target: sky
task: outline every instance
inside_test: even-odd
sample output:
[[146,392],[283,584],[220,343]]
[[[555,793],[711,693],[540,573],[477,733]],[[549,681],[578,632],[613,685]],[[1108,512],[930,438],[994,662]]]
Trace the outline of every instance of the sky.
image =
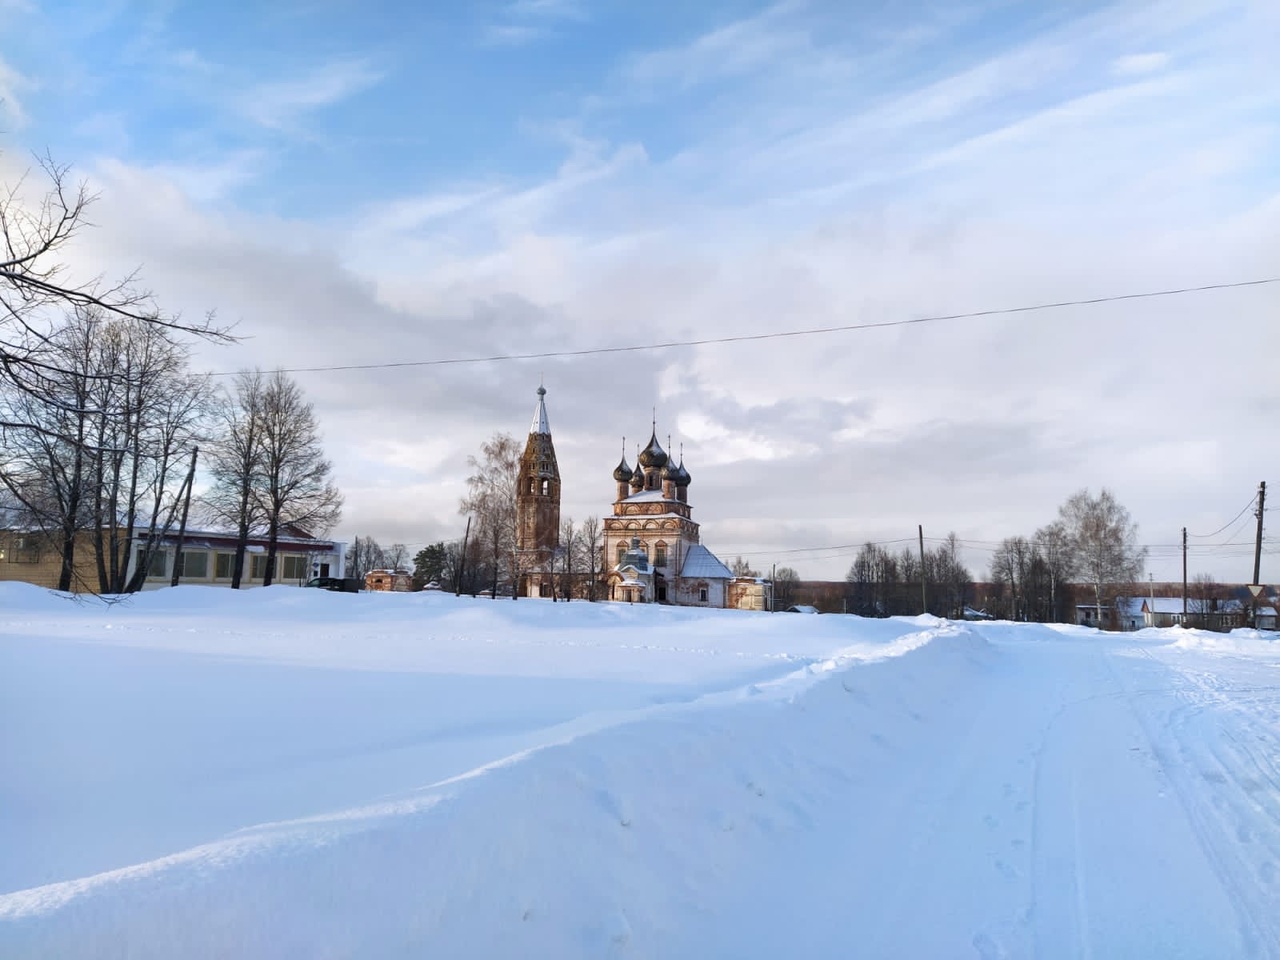
[[[435,4],[286,0],[273,4],[0,0],[0,179],[11,184],[46,152],[100,195],[68,261],[75,276],[117,276],[136,268],[164,308],[233,325],[237,344],[197,348],[196,367],[223,374],[254,366],[292,369],[314,405],[347,507],[335,535],[420,545],[461,536],[467,461],[494,432],[524,433],[543,382],[563,481],[563,517],[610,513],[615,464],[656,432],[686,457],[693,514],[713,552],[817,579],[841,579],[863,541],[905,545],[957,533],[978,580],[1001,538],[1033,534],[1075,490],[1110,488],[1133,515],[1157,581],[1181,577],[1181,528],[1190,533],[1189,569],[1235,583],[1251,579],[1254,520],[1246,507],[1276,460],[1280,284],[860,330],[611,353],[581,351],[872,324],[1278,277],[1280,241],[1280,9],[1268,0],[1117,2],[624,3],[546,0]],[[1280,539],[1267,536],[1262,580],[1280,581]],[[559,354],[537,359],[441,363],[502,355]]]

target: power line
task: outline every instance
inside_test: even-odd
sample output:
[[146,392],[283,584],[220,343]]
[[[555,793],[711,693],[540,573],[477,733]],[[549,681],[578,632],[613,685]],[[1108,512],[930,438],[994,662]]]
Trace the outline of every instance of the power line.
[[[912,318],[753,334],[558,351],[359,364],[345,364],[283,369],[283,373],[337,372],[421,367],[577,357],[792,338],[997,316],[1135,300],[1178,296],[1188,294],[1280,283],[1280,277],[1257,279],[1036,304]],[[231,376],[236,373],[226,371],[209,374],[216,377]]]
[[1249,501],[1240,511],[1237,515],[1217,530],[1212,533],[1206,534],[1188,534],[1188,536],[1200,539],[1205,539],[1216,536],[1224,531],[1242,517],[1257,501],[1257,494],[1254,494]]

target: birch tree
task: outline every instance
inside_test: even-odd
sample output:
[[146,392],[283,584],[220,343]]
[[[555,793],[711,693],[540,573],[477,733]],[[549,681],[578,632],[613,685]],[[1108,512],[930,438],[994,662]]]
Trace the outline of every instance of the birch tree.
[[1133,522],[1128,511],[1116,499],[1111,491],[1104,487],[1096,498],[1085,488],[1071,496],[1059,509],[1059,521],[1066,533],[1074,563],[1079,575],[1094,588],[1095,600],[1099,614],[1103,608],[1104,593],[1110,599],[1119,594],[1131,594],[1136,581],[1141,578],[1146,558],[1146,548],[1139,545],[1137,524]]
[[254,500],[266,526],[267,549],[264,585],[269,586],[274,580],[279,537],[283,529],[290,527],[300,528],[313,535],[322,535],[340,520],[343,499],[331,478],[332,464],[324,457],[319,431],[312,404],[306,401],[300,387],[282,371],[276,370],[266,378],[262,394],[260,478],[254,489]]
[[473,535],[489,569],[491,598],[496,598],[500,580],[504,574],[510,578],[513,599],[517,596],[521,571],[517,547],[517,493],[519,462],[522,449],[509,433],[496,433],[482,445],[480,457],[470,456],[467,463],[472,472],[467,481],[469,494],[460,502],[459,513],[474,517]]

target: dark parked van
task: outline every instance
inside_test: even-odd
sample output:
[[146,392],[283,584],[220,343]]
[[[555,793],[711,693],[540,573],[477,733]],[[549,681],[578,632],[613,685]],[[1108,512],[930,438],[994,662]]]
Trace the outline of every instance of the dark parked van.
[[304,586],[310,588],[316,588],[339,592],[359,593],[361,589],[361,582],[359,578],[316,577],[308,581]]

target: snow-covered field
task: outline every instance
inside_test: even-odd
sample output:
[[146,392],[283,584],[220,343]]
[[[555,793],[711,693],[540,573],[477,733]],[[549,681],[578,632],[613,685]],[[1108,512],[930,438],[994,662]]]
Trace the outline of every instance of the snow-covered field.
[[1212,635],[1176,630],[1105,636],[1082,628],[687,610],[650,606],[471,599],[440,595],[342,595],[277,587],[241,593],[179,587],[108,606],[0,584],[0,956],[5,958],[550,957],[1191,958],[1280,957],[1280,643],[1273,634]]

